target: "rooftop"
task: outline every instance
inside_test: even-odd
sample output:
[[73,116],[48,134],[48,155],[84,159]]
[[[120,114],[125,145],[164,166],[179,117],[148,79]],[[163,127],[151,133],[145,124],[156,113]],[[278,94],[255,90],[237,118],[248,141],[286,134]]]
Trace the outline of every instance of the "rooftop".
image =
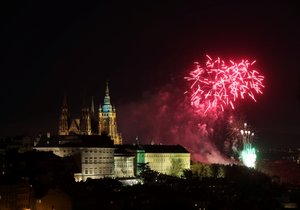
[[55,136],[51,137],[43,136],[39,139],[37,145],[34,147],[107,147],[111,148],[114,147],[113,142],[109,136],[105,135],[67,135],[65,136]]

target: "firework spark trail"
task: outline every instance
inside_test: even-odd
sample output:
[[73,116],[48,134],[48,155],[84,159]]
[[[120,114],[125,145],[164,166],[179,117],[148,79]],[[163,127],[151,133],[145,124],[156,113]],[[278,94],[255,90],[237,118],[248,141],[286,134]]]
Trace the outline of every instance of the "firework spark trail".
[[203,163],[212,163],[227,164],[233,161],[221,153],[216,145],[212,136],[215,132],[213,128],[219,116],[215,116],[215,113],[210,112],[203,118],[200,117],[189,104],[189,98],[182,93],[181,87],[177,86],[177,83],[172,83],[159,88],[158,92],[147,93],[139,100],[131,103],[122,105],[119,110],[120,127],[124,130],[123,135],[129,143],[138,136],[140,143],[147,144],[153,141],[154,143],[161,144],[179,144],[185,147],[191,154],[191,158],[195,161],[199,161]]
[[244,100],[247,96],[256,102],[255,94],[262,94],[262,88],[264,88],[263,82],[264,78],[258,71],[250,69],[255,62],[254,60],[251,64],[248,60],[242,60],[239,64],[231,60],[227,64],[219,58],[214,60],[207,55],[207,60],[204,68],[197,62],[194,63],[196,67],[195,70],[191,71],[185,79],[192,82],[190,87],[191,93],[191,105],[197,108],[204,108],[204,113],[211,109],[221,110],[223,111],[228,106],[235,110],[235,101],[240,98]]
[[245,148],[241,151],[241,159],[243,163],[246,167],[255,168],[257,155],[256,154],[256,150],[251,144],[247,144],[243,147]]

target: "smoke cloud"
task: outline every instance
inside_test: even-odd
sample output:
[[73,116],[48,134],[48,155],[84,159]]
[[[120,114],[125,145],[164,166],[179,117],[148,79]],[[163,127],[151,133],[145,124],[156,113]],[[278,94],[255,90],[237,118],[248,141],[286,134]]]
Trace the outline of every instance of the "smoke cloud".
[[[195,111],[190,105],[188,97],[179,87],[169,84],[157,91],[152,93],[149,92],[144,94],[140,100],[126,104],[124,104],[118,108],[118,116],[120,128],[125,143],[134,143],[137,136],[139,140],[139,143],[146,144],[153,142],[156,144],[180,144],[190,151],[193,160],[205,163],[214,163],[225,164],[230,162],[230,159],[224,156],[216,146],[215,133],[215,126],[217,126],[218,118],[219,117],[214,111],[204,116],[201,111]],[[224,138],[223,143],[225,140],[225,135],[220,139]]]

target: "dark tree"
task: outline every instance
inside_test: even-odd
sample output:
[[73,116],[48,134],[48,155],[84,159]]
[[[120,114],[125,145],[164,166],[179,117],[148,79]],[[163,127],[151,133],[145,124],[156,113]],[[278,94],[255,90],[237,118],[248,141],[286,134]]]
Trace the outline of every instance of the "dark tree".
[[151,169],[149,165],[149,163],[140,163],[139,162],[138,167],[140,171],[140,172],[139,176],[143,179],[144,183],[151,183],[156,181],[159,174],[158,172]]

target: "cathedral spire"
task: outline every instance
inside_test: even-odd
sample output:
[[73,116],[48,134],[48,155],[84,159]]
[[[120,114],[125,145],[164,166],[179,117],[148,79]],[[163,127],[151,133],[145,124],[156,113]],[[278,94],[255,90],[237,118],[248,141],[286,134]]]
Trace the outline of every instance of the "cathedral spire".
[[59,127],[58,134],[61,135],[68,135],[69,133],[68,128],[69,130],[69,125],[70,121],[69,112],[67,105],[67,98],[65,93],[64,95],[63,102],[61,110],[61,113],[59,119]]
[[117,130],[116,110],[111,104],[110,100],[108,82],[106,82],[105,94],[104,98],[104,102],[102,106],[100,104],[99,108],[99,112],[98,129],[98,134],[101,135],[105,133],[114,141],[114,144],[122,144],[122,138],[120,134]]
[[103,112],[111,112],[112,110],[112,106],[110,100],[109,91],[108,82],[106,82],[106,87],[105,92],[104,103],[102,109],[103,107]]
[[110,100],[109,91],[108,80],[106,83],[105,97],[104,100],[104,105],[111,105]]
[[81,135],[91,135],[91,119],[89,109],[86,104],[86,99],[84,96],[83,100],[83,104],[81,114],[80,123],[80,127]]
[[106,81],[106,86],[105,95],[108,96],[109,96],[109,88],[108,81]]
[[63,103],[63,107],[66,108],[67,108],[67,97],[65,92],[64,94]]
[[94,114],[95,113],[94,102],[93,96],[92,95],[91,106],[91,113]]
[[90,108],[91,118],[93,118],[94,120],[95,116],[95,109],[93,96],[92,95],[91,104],[91,110]]

